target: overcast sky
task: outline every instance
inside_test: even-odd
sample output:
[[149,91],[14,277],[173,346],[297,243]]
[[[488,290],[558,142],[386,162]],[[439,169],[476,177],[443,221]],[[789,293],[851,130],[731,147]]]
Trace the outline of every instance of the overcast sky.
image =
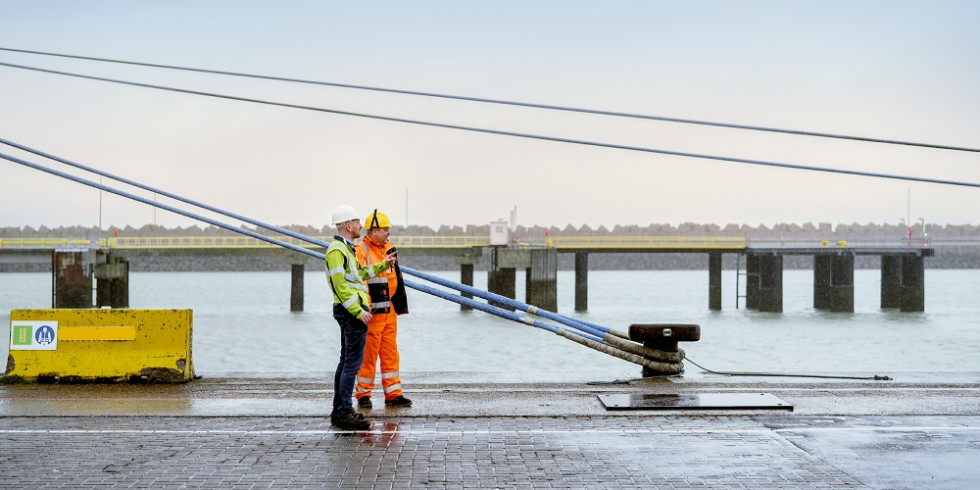
[[[256,2],[0,1],[0,47],[46,51],[423,91],[980,148],[980,1],[822,1],[678,1]],[[379,207],[397,224],[466,225],[506,218],[516,205],[519,224],[564,226],[669,223],[895,223],[905,218],[939,224],[979,223],[980,189],[790,170],[424,127],[138,88],[0,67],[0,137],[267,222],[323,226],[335,206],[348,202],[363,214]],[[226,94],[379,115],[693,153],[980,183],[980,154],[763,133],[576,114],[86,62],[0,51],[0,61]],[[132,225],[188,226],[191,220],[108,194],[99,191],[0,160],[0,226]],[[0,145],[0,151],[64,170],[64,166]]]

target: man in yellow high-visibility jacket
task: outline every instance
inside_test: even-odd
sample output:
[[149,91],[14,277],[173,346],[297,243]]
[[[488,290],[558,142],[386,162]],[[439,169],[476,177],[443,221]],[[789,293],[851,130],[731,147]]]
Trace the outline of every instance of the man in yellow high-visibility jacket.
[[367,310],[369,300],[364,280],[382,273],[394,264],[395,259],[393,255],[370,267],[360,267],[354,252],[353,240],[359,237],[362,227],[356,211],[350,205],[341,205],[333,211],[332,221],[337,227],[337,233],[327,250],[325,258],[327,280],[333,292],[333,316],[340,326],[341,338],[341,353],[334,380],[334,396],[331,417],[331,424],[345,430],[367,430],[371,423],[353,409],[352,396],[357,373],[362,363],[367,327],[373,315]]
[[[369,323],[363,362],[358,373],[355,394],[360,408],[372,408],[371,393],[374,387],[376,371],[380,355],[381,380],[386,407],[409,407],[413,403],[403,395],[399,369],[399,354],[397,348],[397,316],[408,312],[407,297],[397,261],[394,267],[366,280],[370,300],[369,309],[372,316]],[[382,263],[395,254],[395,248],[389,241],[391,223],[387,215],[376,210],[365,218],[364,224],[368,231],[362,241],[354,247],[360,264],[369,268],[374,264]]]

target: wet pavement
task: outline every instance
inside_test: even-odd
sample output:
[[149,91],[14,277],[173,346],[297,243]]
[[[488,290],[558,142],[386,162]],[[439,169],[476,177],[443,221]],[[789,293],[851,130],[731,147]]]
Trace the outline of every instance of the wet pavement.
[[[416,405],[405,409],[384,408],[380,393],[374,393],[373,428],[363,432],[336,431],[328,425],[332,384],[313,374],[214,373],[187,385],[0,385],[0,488],[749,488],[870,488],[875,489],[976,488],[980,473],[980,373],[905,373],[890,381],[801,378],[741,378],[699,374],[640,380],[598,380],[562,373],[403,373],[406,393]],[[769,409],[606,410],[598,395],[743,395],[765,393],[794,406],[792,411]]]

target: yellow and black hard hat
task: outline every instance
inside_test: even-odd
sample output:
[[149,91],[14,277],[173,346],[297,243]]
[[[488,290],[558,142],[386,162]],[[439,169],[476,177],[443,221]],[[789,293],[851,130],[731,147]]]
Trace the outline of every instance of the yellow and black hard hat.
[[369,229],[376,228],[391,228],[391,223],[389,217],[384,213],[380,212],[376,209],[366,217],[364,221],[365,226]]

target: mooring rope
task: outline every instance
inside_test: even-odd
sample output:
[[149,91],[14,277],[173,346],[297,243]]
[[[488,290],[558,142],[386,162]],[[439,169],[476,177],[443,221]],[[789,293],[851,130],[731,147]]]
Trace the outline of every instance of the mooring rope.
[[[123,177],[21,144],[0,137],[0,143],[82,170],[134,186],[170,198],[276,232],[325,248],[330,247],[327,242],[274,225],[231,212]],[[629,340],[628,334],[599,325],[568,317],[494,293],[482,290],[407,267],[400,267],[405,274],[413,275],[437,284],[471,294],[478,297],[555,321],[598,337],[613,336]]]
[[826,375],[804,374],[757,372],[719,371],[709,369],[697,363],[689,358],[685,358],[686,361],[696,366],[705,372],[713,374],[732,376],[767,377],[786,377],[809,378],[832,379],[874,380],[892,380],[892,377],[881,375],[876,375],[864,377],[850,376]]
[[980,188],[980,183],[909,176],[902,175],[795,164],[677,151],[576,139],[490,129],[386,116],[280,102],[164,86],[81,74],[1,62],[2,66],[53,74],[160,90],[275,106],[377,120],[449,129],[562,143],[692,158],[703,159],[794,170],[799,170],[888,179]]
[[[474,301],[461,296],[444,293],[436,289],[410,281],[405,281],[405,286],[445,299],[462,304],[517,322],[548,330],[552,332],[598,351],[641,365],[655,369],[671,368],[668,363],[647,359],[639,355],[632,354],[604,343],[603,339],[584,331],[578,332],[565,330],[528,317],[523,317],[498,307]],[[0,153],[0,158],[34,169],[108,192],[217,226],[224,229],[249,236],[285,248],[323,260],[326,255],[321,253],[245,229],[239,228],[223,222],[135,195],[103,184],[66,173],[7,154]],[[673,364],[678,370],[683,368],[679,364]]]

